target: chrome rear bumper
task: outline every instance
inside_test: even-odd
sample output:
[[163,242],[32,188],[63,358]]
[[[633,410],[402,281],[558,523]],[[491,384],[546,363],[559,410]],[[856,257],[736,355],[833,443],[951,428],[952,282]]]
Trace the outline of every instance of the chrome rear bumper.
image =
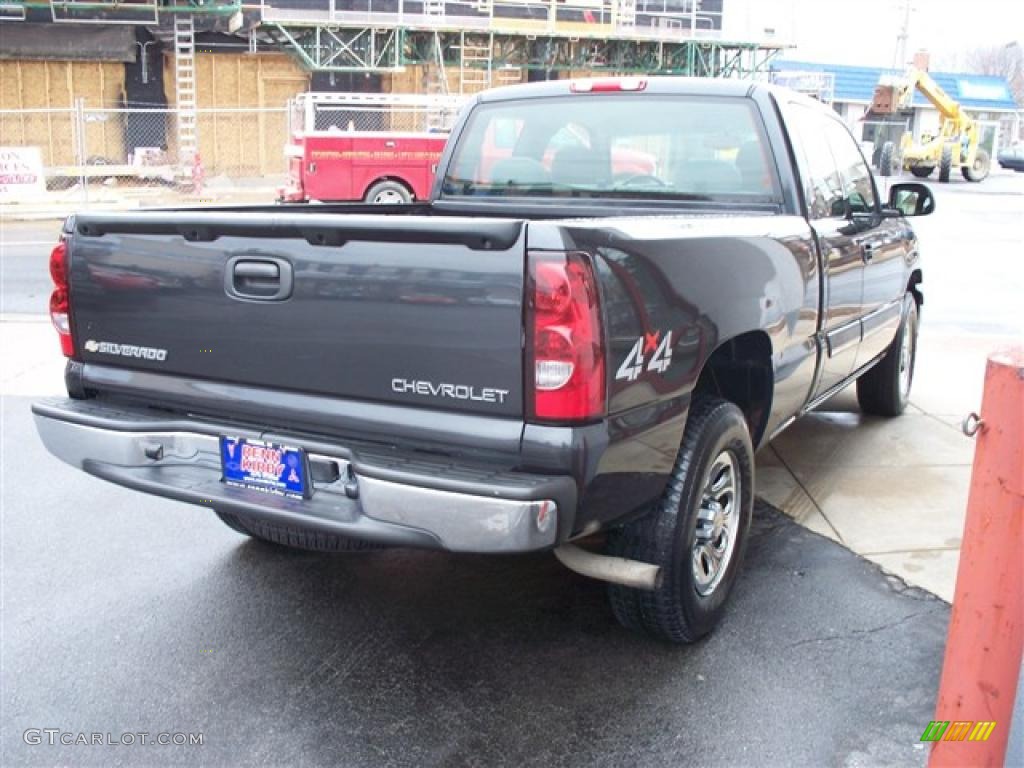
[[[514,473],[481,473],[478,481],[460,469],[458,477],[444,487],[443,466],[418,478],[413,472],[398,472],[393,465],[376,468],[348,448],[297,435],[279,435],[228,425],[177,417],[143,409],[126,409],[89,401],[51,399],[32,405],[37,430],[46,448],[62,461],[96,476],[136,490],[284,525],[402,546],[416,546],[467,552],[526,552],[554,547],[567,522],[558,516],[575,498],[575,487],[570,478],[554,478]],[[219,434],[270,440],[305,448],[313,471],[311,498],[299,500],[226,485],[221,479]]]

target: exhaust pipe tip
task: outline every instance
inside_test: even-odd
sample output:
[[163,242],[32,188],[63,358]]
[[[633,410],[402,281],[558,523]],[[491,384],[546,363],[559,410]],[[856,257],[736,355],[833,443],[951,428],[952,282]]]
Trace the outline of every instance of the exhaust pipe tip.
[[650,563],[613,556],[594,553],[572,544],[564,544],[554,549],[555,556],[564,566],[577,573],[595,579],[628,587],[652,591],[660,586],[662,579],[661,567]]

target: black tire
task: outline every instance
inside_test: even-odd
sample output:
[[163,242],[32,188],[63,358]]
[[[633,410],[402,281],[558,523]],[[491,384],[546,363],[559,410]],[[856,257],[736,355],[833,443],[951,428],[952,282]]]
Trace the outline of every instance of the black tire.
[[390,180],[385,180],[373,184],[366,193],[364,202],[375,204],[407,204],[412,202],[412,194],[402,183]]
[[952,167],[953,147],[951,144],[947,144],[942,147],[939,169],[939,181],[943,183],[949,182]]
[[[609,597],[613,613],[624,627],[676,643],[691,643],[710,632],[722,616],[730,591],[739,572],[752,516],[754,496],[754,462],[752,445],[744,415],[736,405],[718,398],[701,397],[693,402],[678,457],[662,499],[649,514],[609,533],[607,550],[613,555],[661,565],[661,582],[655,590],[649,591],[609,584]],[[729,504],[723,504],[712,526],[699,516],[700,510],[713,514],[710,507],[701,506],[711,470],[722,471],[718,463],[727,453],[737,485],[732,494],[731,518],[725,511]],[[709,591],[702,595],[695,571],[707,560],[695,558],[698,523],[709,538],[706,546],[722,541],[718,526],[732,525],[732,549],[725,548],[720,574],[703,587]]]
[[879,175],[885,177],[892,176],[894,172],[895,156],[895,147],[893,142],[888,141],[883,144],[880,154],[878,163]]
[[217,516],[229,527],[237,532],[262,541],[289,548],[321,552],[350,552],[383,549],[382,545],[371,542],[297,528],[267,523],[246,516],[216,511]]
[[961,169],[963,177],[968,181],[976,183],[982,181],[989,175],[991,164],[990,158],[987,152],[979,147],[976,152],[974,163],[970,166],[964,165]]
[[239,518],[233,514],[216,511],[214,512],[223,523],[233,530],[241,534],[249,536],[253,535],[243,526]]
[[913,166],[910,170],[913,175],[918,178],[928,178],[934,170],[934,166]]
[[[905,294],[901,323],[896,335],[881,361],[858,378],[856,385],[858,403],[863,413],[887,417],[895,417],[901,414],[908,403],[916,359],[918,326],[919,320],[917,304],[912,294]],[[907,359],[903,359],[904,339],[908,339]]]

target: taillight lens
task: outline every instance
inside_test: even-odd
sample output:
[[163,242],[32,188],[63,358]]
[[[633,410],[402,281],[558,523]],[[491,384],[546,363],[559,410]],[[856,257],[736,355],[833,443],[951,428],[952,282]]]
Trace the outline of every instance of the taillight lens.
[[527,362],[527,390],[530,402],[529,415],[532,419],[555,422],[573,422],[590,420],[605,414],[605,357],[601,329],[599,301],[596,281],[588,256],[581,253],[530,253],[529,270],[527,326],[529,332]]
[[53,249],[50,256],[49,268],[52,280],[55,286],[50,298],[49,305],[51,320],[59,335],[62,352],[67,357],[72,357],[74,353],[74,345],[70,327],[70,303],[68,283],[68,270],[67,247],[63,238]]

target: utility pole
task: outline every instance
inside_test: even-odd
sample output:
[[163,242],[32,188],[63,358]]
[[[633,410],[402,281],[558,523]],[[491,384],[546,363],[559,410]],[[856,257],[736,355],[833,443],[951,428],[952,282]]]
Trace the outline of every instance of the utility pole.
[[906,53],[907,43],[909,36],[910,19],[912,10],[911,0],[904,0],[904,16],[900,32],[897,38],[897,46],[893,63],[893,69],[901,70],[905,68],[907,63]]

